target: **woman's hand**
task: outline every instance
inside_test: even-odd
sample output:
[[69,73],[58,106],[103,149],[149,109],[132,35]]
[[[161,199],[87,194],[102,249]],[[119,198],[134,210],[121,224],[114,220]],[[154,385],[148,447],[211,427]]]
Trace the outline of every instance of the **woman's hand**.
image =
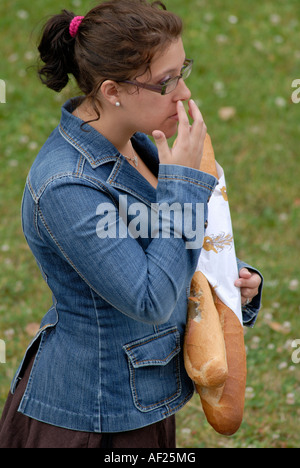
[[235,281],[235,286],[241,288],[241,293],[242,305],[246,305],[250,303],[253,298],[257,295],[259,291],[259,287],[261,283],[261,277],[255,272],[250,271],[246,268],[242,268],[239,273],[239,279]]
[[152,134],[158,149],[160,162],[162,164],[171,164],[180,165],[193,168],[199,170],[201,161],[203,154],[204,141],[207,129],[201,113],[199,109],[193,100],[189,100],[189,113],[193,120],[193,124],[191,126],[183,104],[180,100],[177,103],[177,110],[179,119],[178,132],[178,137],[172,149],[169,148],[165,134],[159,130],[155,130]]

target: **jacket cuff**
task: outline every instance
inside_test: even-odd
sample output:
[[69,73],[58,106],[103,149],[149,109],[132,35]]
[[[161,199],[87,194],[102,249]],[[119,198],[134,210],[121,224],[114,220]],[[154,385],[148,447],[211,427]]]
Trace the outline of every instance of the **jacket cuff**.
[[175,165],[169,165],[159,164],[159,170],[158,179],[162,184],[165,180],[169,185],[171,182],[185,184],[187,183],[190,184],[190,188],[194,188],[198,190],[203,189],[207,194],[209,199],[219,181],[213,176],[209,174],[196,169],[190,168],[185,166]]

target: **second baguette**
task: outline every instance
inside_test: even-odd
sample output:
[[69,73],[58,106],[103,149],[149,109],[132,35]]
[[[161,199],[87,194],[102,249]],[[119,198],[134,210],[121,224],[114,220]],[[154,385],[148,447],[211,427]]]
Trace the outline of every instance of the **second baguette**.
[[196,387],[201,399],[203,409],[209,423],[217,432],[223,435],[233,435],[239,428],[243,419],[247,371],[246,356],[244,341],[243,327],[234,312],[225,305],[214,295],[216,306],[218,310],[224,334],[228,366],[228,376],[223,388],[206,388],[196,385]]

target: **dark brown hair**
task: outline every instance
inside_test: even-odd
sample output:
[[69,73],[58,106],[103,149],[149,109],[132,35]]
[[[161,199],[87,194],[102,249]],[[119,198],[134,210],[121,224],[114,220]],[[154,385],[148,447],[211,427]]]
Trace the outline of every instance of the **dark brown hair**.
[[79,27],[76,37],[72,38],[69,32],[70,21],[75,17],[74,13],[65,10],[49,19],[44,28],[41,40],[38,48],[43,65],[38,72],[43,83],[50,88],[58,92],[62,90],[68,83],[70,73],[74,76],[80,89],[86,97],[91,98],[94,104],[97,100],[97,95],[102,82],[109,79],[119,82],[135,78],[138,71],[143,69],[142,74],[147,71],[156,52],[165,48],[182,34],[182,22],[180,18],[168,11],[162,2],[156,1],[150,4],[145,0],[110,0],[97,6],[87,13]]

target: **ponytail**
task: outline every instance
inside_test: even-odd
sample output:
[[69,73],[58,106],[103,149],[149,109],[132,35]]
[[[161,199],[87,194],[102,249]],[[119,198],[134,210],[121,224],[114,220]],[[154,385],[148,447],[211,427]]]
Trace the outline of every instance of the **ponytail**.
[[54,16],[49,19],[44,28],[41,40],[38,49],[40,57],[44,64],[38,71],[39,76],[43,84],[55,91],[59,92],[68,84],[70,72],[76,77],[78,74],[78,69],[74,57],[75,40],[70,34],[69,30],[70,24],[75,15],[67,10],[63,10],[60,14]]

